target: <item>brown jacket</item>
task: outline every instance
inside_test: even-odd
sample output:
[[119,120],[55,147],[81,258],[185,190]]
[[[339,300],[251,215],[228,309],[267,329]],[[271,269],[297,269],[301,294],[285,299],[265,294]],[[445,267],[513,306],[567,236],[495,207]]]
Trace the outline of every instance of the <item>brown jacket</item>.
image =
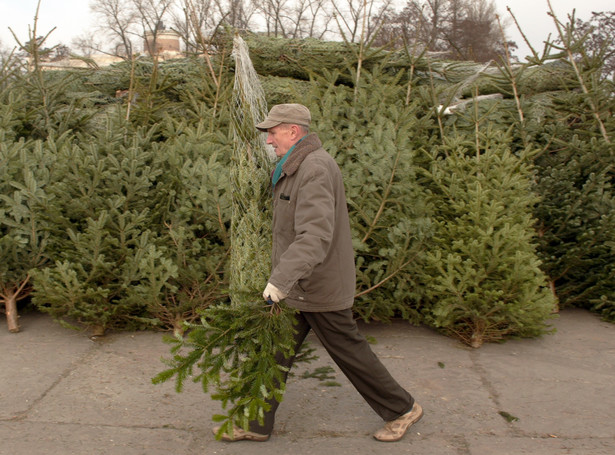
[[321,142],[316,134],[310,133],[298,143],[282,167],[282,176],[274,188],[272,271],[270,282],[288,295],[285,301],[291,307],[307,312],[336,311],[352,307],[356,284],[354,257],[347,206],[341,172],[336,162],[322,147]]

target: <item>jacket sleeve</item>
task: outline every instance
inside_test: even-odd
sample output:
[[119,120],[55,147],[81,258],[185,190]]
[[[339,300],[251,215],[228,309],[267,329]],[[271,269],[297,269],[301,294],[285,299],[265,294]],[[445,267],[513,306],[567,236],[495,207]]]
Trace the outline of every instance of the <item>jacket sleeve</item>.
[[281,255],[279,263],[272,273],[270,282],[287,294],[300,279],[309,277],[315,267],[324,261],[330,249],[335,227],[335,194],[333,180],[325,166],[313,168],[304,176],[299,183],[294,219],[295,238],[286,251]]

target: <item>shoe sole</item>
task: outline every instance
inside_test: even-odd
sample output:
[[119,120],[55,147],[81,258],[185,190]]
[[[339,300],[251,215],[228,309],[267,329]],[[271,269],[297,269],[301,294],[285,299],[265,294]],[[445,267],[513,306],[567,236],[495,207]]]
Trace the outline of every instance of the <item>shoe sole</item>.
[[[260,435],[247,433],[242,430],[240,431],[236,431],[235,435],[232,437],[225,433],[221,436],[220,440],[226,442],[237,442],[241,441],[260,442],[264,442],[269,441],[270,435]],[[217,436],[217,432],[220,427],[217,427],[212,429],[214,436]]]
[[223,435],[221,439],[222,441],[227,442],[237,442],[241,441],[260,442],[265,442],[269,440],[269,436],[265,437],[260,437],[248,435],[243,435],[236,438],[232,438],[226,435]]

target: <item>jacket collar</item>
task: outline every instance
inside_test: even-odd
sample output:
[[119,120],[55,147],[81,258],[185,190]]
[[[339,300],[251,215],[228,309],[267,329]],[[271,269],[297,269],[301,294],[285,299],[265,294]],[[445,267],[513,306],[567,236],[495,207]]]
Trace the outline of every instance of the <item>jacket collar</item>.
[[295,148],[282,167],[283,173],[287,175],[293,175],[307,156],[314,151],[320,149],[322,145],[321,141],[315,133],[308,133],[300,142],[296,144]]

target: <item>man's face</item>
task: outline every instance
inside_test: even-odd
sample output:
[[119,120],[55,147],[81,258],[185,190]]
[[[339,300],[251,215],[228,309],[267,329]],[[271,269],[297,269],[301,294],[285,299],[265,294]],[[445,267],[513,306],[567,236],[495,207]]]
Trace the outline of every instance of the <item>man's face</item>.
[[281,124],[272,128],[268,129],[268,133],[266,143],[272,145],[275,151],[277,157],[283,157],[294,144],[300,139],[299,134],[298,127],[286,124]]

